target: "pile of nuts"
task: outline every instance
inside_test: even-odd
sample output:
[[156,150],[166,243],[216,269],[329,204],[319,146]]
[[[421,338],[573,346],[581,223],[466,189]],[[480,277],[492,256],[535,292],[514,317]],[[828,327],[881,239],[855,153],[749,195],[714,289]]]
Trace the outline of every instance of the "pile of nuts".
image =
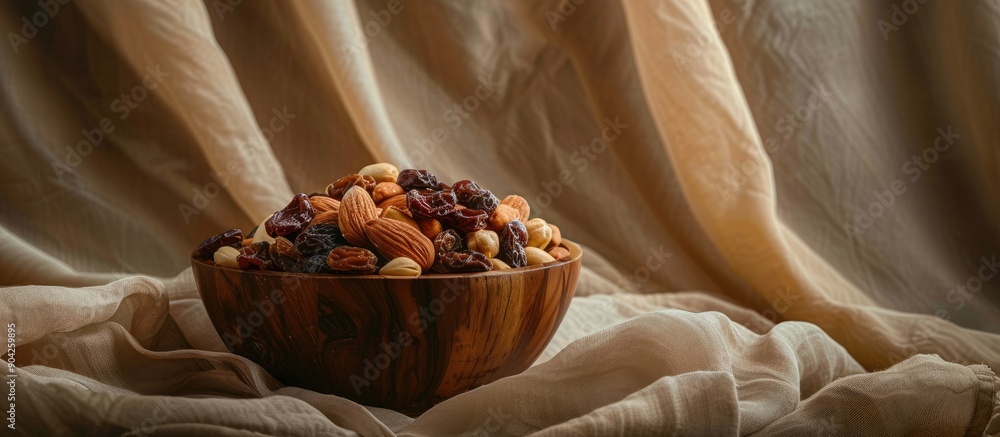
[[441,273],[476,272],[515,268],[546,263],[568,258],[571,253],[562,245],[559,228],[539,218],[530,219],[530,207],[524,198],[513,194],[501,200],[472,181],[463,180],[448,186],[425,170],[408,169],[401,171],[391,164],[379,163],[364,167],[357,173],[339,179],[328,186],[325,194],[296,194],[288,205],[265,219],[244,238],[241,229],[232,229],[206,239],[198,247],[195,256],[223,266],[300,273],[325,273],[378,274],[392,276],[416,276],[429,271]]

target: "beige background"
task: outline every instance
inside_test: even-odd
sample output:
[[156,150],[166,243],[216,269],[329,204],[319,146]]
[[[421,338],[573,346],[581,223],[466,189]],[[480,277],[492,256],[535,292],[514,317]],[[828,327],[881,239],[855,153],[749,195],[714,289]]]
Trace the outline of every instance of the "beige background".
[[[962,296],[955,286],[976,281],[984,261],[997,256],[998,184],[997,9],[986,2],[927,2],[884,36],[878,22],[892,23],[892,1],[742,1],[432,2],[404,0],[390,13],[387,2],[228,2],[95,0],[64,5],[25,42],[2,48],[0,282],[18,287],[0,290],[0,321],[17,323],[21,430],[124,432],[141,427],[166,432],[305,434],[351,430],[363,434],[445,435],[489,431],[501,435],[620,432],[655,435],[672,426],[687,434],[821,433],[973,435],[996,431],[996,379],[988,367],[1000,366],[1000,278],[982,280],[982,290]],[[224,352],[191,283],[187,255],[202,238],[235,225],[247,230],[298,192],[320,191],[330,181],[376,160],[429,170],[445,180],[474,179],[499,194],[522,193],[540,215],[588,248],[578,295],[559,333],[534,369],[444,403],[417,420],[294,388],[283,388],[253,364]],[[893,185],[906,188],[859,236],[844,231],[859,208],[870,211]],[[18,34],[40,6],[27,2],[0,6],[0,29]],[[79,160],[66,154],[106,119],[112,131]],[[923,168],[910,161],[933,147],[940,128],[960,135]],[[607,127],[607,120],[626,126],[606,148],[583,152]],[[216,196],[211,173],[238,169]],[[146,95],[124,114],[122,94]],[[651,251],[668,253],[666,263],[650,262]],[[198,211],[184,218],[182,204]],[[145,76],[159,68],[162,81]]]

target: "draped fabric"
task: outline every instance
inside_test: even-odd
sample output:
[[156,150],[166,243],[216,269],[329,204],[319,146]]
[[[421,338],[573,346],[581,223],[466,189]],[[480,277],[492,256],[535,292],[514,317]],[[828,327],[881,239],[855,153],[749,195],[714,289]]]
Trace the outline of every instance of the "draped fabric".
[[[0,170],[0,317],[16,340],[16,432],[32,434],[537,435],[997,435],[1000,350],[999,178],[1000,143],[1000,11],[995,2],[760,0],[332,1],[46,0],[0,5],[0,24],[10,45],[0,50]],[[191,250],[205,237],[236,226],[247,231],[298,193],[318,192],[334,179],[380,161],[429,170],[447,182],[471,178],[499,195],[522,194],[536,215],[559,225],[563,235],[585,246],[584,266],[572,305],[552,342],[530,370],[449,399],[416,418],[279,383],[253,362],[228,353],[205,312],[188,267]]]

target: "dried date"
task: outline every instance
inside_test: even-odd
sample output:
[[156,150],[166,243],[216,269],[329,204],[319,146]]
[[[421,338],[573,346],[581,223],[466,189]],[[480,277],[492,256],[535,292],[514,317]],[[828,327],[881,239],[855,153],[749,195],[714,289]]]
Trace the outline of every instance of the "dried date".
[[296,238],[294,242],[296,250],[303,256],[308,257],[316,255],[326,255],[337,246],[348,244],[337,225],[333,223],[321,223],[305,228]]
[[314,216],[314,211],[308,197],[304,194],[300,193],[295,195],[290,203],[283,209],[273,214],[265,223],[265,230],[271,237],[286,236],[294,234],[305,228]]
[[357,247],[345,246],[339,246],[331,251],[327,257],[326,262],[331,269],[340,272],[363,274],[367,274],[374,273],[377,269],[378,260],[375,254],[367,249]]
[[397,184],[407,191],[415,189],[428,189],[439,190],[440,188],[437,178],[426,170],[406,169],[400,172],[397,178]]
[[455,183],[452,188],[456,195],[458,202],[468,208],[485,211],[487,215],[492,214],[499,204],[499,199],[488,190],[482,188],[474,182],[469,180],[463,180]]
[[200,243],[196,252],[198,258],[203,259],[212,259],[215,252],[220,248],[226,246],[232,247],[237,249],[241,248],[241,244],[243,239],[242,231],[239,229],[231,229],[208,238]]
[[360,186],[370,193],[371,193],[377,184],[373,177],[366,175],[352,174],[339,179],[328,186],[326,190],[328,196],[337,200],[341,200],[344,194],[349,189],[354,186]]
[[450,190],[435,191],[417,190],[411,190],[406,193],[407,207],[411,213],[415,218],[432,218],[439,219],[445,216],[455,209],[457,202],[454,192]]
[[504,226],[500,234],[500,258],[514,268],[523,267],[527,265],[527,260],[524,246],[528,240],[528,235],[526,227],[518,220],[513,220]]
[[467,250],[461,251],[452,251],[444,253],[438,260],[445,271],[454,273],[461,272],[480,272],[492,270],[492,264],[489,259],[483,254],[475,251]]
[[487,227],[489,215],[484,211],[473,209],[455,209],[440,219],[444,226],[458,230],[464,233],[469,233],[484,229]]
[[455,230],[449,229],[439,233],[434,239],[433,243],[436,255],[440,257],[443,253],[465,249],[464,240]]
[[277,270],[270,257],[270,243],[263,241],[256,241],[249,245],[240,249],[240,253],[237,257],[237,263],[240,269],[248,269]]
[[323,254],[321,255],[317,255],[301,258],[290,270],[291,272],[298,273],[308,273],[312,274],[321,273],[331,273],[335,272],[327,265],[327,254]]

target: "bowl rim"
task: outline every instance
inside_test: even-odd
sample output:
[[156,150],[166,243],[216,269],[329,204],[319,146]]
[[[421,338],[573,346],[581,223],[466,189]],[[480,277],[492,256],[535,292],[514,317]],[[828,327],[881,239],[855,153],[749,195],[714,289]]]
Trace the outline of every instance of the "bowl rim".
[[203,260],[195,257],[196,251],[192,253],[190,258],[192,266],[196,263],[208,268],[230,270],[258,275],[266,275],[320,279],[325,278],[350,279],[410,280],[433,279],[461,279],[508,275],[546,269],[578,262],[582,259],[582,249],[578,244],[563,238],[560,246],[564,246],[571,252],[568,259],[552,261],[548,263],[501,270],[493,270],[485,272],[463,273],[450,273],[444,274],[438,273],[416,276],[395,276],[375,274],[356,275],[321,273],[304,273],[282,272],[263,270],[247,270],[226,266],[220,266],[208,260]]

